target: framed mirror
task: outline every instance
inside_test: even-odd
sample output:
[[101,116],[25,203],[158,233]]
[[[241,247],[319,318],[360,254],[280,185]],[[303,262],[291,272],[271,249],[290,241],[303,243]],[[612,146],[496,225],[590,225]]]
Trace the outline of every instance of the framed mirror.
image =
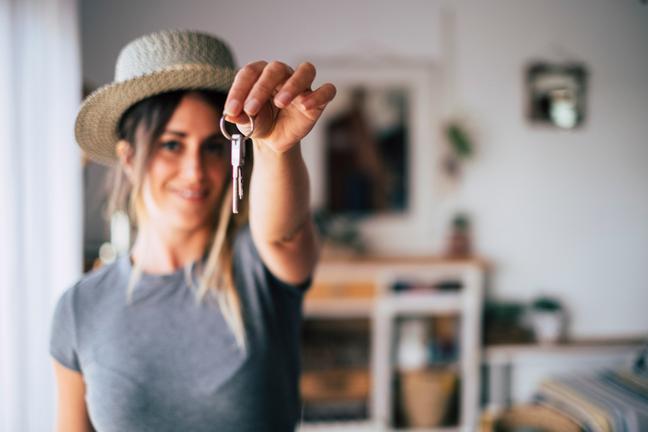
[[586,117],[587,69],[584,65],[575,63],[565,64],[555,64],[544,62],[533,62],[526,67],[527,111],[527,117],[532,124],[538,124],[563,129],[574,129],[583,125]]
[[440,154],[441,94],[441,70],[436,64],[405,59],[379,58],[368,60],[336,58],[319,58],[311,61],[318,65],[318,81],[335,83],[338,93],[310,134],[304,140],[302,149],[311,179],[313,208],[325,210],[336,217],[354,217],[360,235],[368,241],[368,249],[374,254],[426,254],[432,251],[434,208],[434,184],[437,178]]

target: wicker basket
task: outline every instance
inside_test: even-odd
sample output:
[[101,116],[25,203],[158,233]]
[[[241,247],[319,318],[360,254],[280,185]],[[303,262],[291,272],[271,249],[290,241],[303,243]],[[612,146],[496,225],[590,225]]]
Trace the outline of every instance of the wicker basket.
[[440,369],[426,369],[406,371],[400,371],[400,397],[402,412],[408,427],[422,428],[440,426],[446,416],[451,399],[456,388],[457,378],[456,372],[448,369],[438,368]]

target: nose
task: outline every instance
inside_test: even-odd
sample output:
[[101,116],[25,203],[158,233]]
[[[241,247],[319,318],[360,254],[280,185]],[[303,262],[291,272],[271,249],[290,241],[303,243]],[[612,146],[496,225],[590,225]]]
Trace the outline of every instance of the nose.
[[183,155],[182,166],[182,172],[183,176],[186,180],[194,182],[198,182],[202,180],[205,175],[204,166],[204,162],[199,148],[188,151]]

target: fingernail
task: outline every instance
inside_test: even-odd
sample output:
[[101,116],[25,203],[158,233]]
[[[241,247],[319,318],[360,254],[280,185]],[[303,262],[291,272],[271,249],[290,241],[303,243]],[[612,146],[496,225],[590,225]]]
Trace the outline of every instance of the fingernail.
[[241,107],[240,101],[236,100],[229,100],[226,104],[224,108],[224,114],[229,115],[236,115],[239,111]]
[[281,92],[275,97],[275,101],[279,103],[284,106],[289,104],[290,102],[290,94],[287,92]]
[[253,115],[257,113],[260,109],[261,105],[257,99],[248,99],[250,100],[246,101],[245,106],[244,108],[246,112]]

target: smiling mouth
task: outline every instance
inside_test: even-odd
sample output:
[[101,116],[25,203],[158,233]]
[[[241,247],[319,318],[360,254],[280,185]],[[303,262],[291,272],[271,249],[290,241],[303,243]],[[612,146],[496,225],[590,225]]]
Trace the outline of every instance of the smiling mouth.
[[202,201],[206,199],[208,195],[208,190],[204,189],[196,190],[176,189],[171,190],[178,196],[183,199],[192,202],[198,202]]

